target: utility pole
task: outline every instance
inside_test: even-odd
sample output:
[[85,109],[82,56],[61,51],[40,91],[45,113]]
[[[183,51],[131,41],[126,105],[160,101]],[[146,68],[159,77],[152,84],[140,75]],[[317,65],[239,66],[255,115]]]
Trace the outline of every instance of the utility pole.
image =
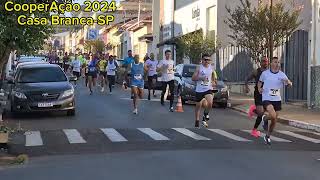
[[270,31],[269,37],[270,36],[269,42],[270,40],[269,52],[270,50],[269,55],[269,60],[272,60],[273,56],[273,48],[274,44],[273,39],[273,25],[272,27],[273,21],[273,0],[270,0],[270,23],[269,25]]

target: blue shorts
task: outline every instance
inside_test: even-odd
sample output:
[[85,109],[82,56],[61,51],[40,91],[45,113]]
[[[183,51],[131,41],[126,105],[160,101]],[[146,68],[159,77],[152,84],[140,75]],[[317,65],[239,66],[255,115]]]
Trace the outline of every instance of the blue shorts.
[[131,87],[136,87],[142,89],[144,89],[144,81],[131,80]]

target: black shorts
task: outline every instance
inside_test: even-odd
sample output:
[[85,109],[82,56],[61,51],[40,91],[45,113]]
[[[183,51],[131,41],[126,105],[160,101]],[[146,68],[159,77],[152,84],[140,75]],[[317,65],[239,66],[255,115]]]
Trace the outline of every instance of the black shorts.
[[254,101],[256,106],[263,106],[262,97],[262,93],[261,95],[258,91],[254,91]]
[[93,71],[95,72],[88,72],[88,76],[91,76],[93,78],[97,78],[97,72]]
[[115,85],[115,75],[107,75],[107,77],[109,84],[114,85]]
[[80,76],[80,72],[73,71],[73,75],[77,77],[78,79]]
[[155,76],[148,76],[148,83],[151,84],[153,80],[153,79],[157,79],[157,75],[153,75]]
[[272,105],[273,105],[275,111],[281,111],[282,109],[282,102],[280,101],[263,101],[263,106],[266,111],[267,107],[267,106]]
[[99,75],[104,77],[105,79],[107,76],[107,72],[101,71],[100,70]]
[[213,94],[212,90],[207,90],[209,91],[201,92],[196,92],[196,102],[199,102],[203,100],[201,99],[204,99],[206,95],[211,94],[212,95]]

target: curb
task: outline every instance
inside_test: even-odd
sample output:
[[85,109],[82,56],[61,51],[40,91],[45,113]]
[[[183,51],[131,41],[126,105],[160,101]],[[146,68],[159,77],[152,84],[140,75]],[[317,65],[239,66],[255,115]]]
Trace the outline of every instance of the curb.
[[[290,126],[302,129],[311,130],[316,132],[320,132],[320,125],[313,124],[309,123],[302,122],[297,120],[287,119],[288,118],[279,117],[278,120],[279,123]],[[237,107],[231,107],[229,108],[239,112],[246,114],[247,114],[247,111],[241,108]]]

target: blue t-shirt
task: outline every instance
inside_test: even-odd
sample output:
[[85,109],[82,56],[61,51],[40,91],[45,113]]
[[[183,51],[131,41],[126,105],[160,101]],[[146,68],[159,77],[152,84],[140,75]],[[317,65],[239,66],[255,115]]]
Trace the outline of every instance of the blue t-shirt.
[[126,57],[124,60],[123,64],[126,65],[128,65],[134,63],[134,61],[133,57]]
[[88,65],[88,68],[89,72],[95,72],[96,71],[96,67],[98,63],[98,60],[96,59],[92,60],[91,60]]

